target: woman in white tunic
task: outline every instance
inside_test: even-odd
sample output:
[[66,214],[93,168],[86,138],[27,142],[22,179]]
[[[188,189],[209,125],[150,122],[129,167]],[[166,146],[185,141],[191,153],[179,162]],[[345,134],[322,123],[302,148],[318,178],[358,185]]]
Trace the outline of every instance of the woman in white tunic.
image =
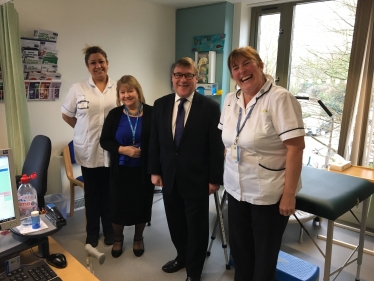
[[107,246],[113,244],[113,230],[110,218],[110,196],[109,155],[99,144],[99,140],[105,118],[110,110],[116,106],[116,82],[110,79],[107,74],[108,68],[108,62],[106,53],[100,47],[94,46],[85,49],[85,63],[91,76],[89,79],[72,85],[61,108],[62,116],[63,120],[75,129],[73,138],[75,157],[76,162],[81,166],[84,183],[86,218],[86,244],[90,244],[95,248],[98,244],[100,225],[100,220],[102,226],[104,237],[104,242]]
[[271,281],[275,280],[275,275],[277,260],[283,234],[289,218],[295,211],[296,195],[301,188],[301,182],[300,178],[305,131],[303,125],[301,108],[295,97],[285,89],[276,85],[264,75],[263,70],[264,64],[256,50],[248,46],[243,48],[238,48],[232,51],[228,59],[228,66],[232,77],[241,89],[228,94],[225,99],[219,126],[222,131],[222,138],[226,149],[224,179],[224,185],[228,194],[228,215],[231,251],[235,265],[235,281]]

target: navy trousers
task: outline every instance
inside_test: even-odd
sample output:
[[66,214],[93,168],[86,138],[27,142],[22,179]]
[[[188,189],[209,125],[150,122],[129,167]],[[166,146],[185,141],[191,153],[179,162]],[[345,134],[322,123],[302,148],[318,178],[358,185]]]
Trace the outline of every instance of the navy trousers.
[[275,276],[277,261],[283,234],[288,222],[289,217],[279,214],[279,203],[271,205],[256,205],[243,201],[238,201],[228,194],[228,212],[229,234],[229,240],[231,252],[235,265],[235,281],[275,281]]
[[87,236],[99,235],[100,227],[100,218],[104,235],[104,236],[111,235],[113,232],[110,216],[110,168],[106,167],[90,168],[85,167],[81,167],[84,182],[85,200],[86,218],[87,222],[86,227]]
[[205,196],[202,198],[182,198],[177,187],[174,187],[170,193],[166,192],[163,192],[164,205],[169,229],[172,241],[177,251],[177,255],[176,260],[186,266],[187,276],[192,277],[199,277],[202,272],[209,240],[209,197]]

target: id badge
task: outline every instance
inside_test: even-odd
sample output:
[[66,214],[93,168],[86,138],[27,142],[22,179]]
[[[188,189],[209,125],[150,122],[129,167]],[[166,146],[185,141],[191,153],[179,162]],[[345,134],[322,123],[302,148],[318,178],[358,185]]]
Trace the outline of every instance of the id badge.
[[80,109],[87,109],[89,108],[88,103],[90,102],[86,100],[84,95],[80,95],[76,97],[77,104],[77,108]]
[[240,150],[239,146],[238,146],[235,144],[233,144],[231,148],[231,152],[233,161],[238,162],[240,161]]

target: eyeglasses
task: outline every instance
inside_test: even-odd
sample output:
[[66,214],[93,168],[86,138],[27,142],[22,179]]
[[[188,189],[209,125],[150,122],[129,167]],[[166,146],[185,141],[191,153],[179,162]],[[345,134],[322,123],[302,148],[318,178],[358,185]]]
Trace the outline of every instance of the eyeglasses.
[[174,78],[178,79],[182,79],[180,78],[185,77],[185,79],[190,80],[194,78],[194,76],[198,75],[196,74],[188,73],[184,74],[180,73],[173,73]]

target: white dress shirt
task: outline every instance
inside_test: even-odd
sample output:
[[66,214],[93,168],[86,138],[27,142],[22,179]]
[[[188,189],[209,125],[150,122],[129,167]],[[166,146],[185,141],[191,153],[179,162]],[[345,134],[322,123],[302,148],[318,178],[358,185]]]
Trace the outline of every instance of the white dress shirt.
[[[172,123],[172,129],[173,137],[174,139],[176,124],[176,118],[180,101],[181,98],[176,94],[175,95],[175,100],[173,112]],[[187,119],[189,114],[192,103],[193,97],[195,93],[192,93],[186,100],[183,106],[184,106],[185,112],[184,124],[186,124]]]

